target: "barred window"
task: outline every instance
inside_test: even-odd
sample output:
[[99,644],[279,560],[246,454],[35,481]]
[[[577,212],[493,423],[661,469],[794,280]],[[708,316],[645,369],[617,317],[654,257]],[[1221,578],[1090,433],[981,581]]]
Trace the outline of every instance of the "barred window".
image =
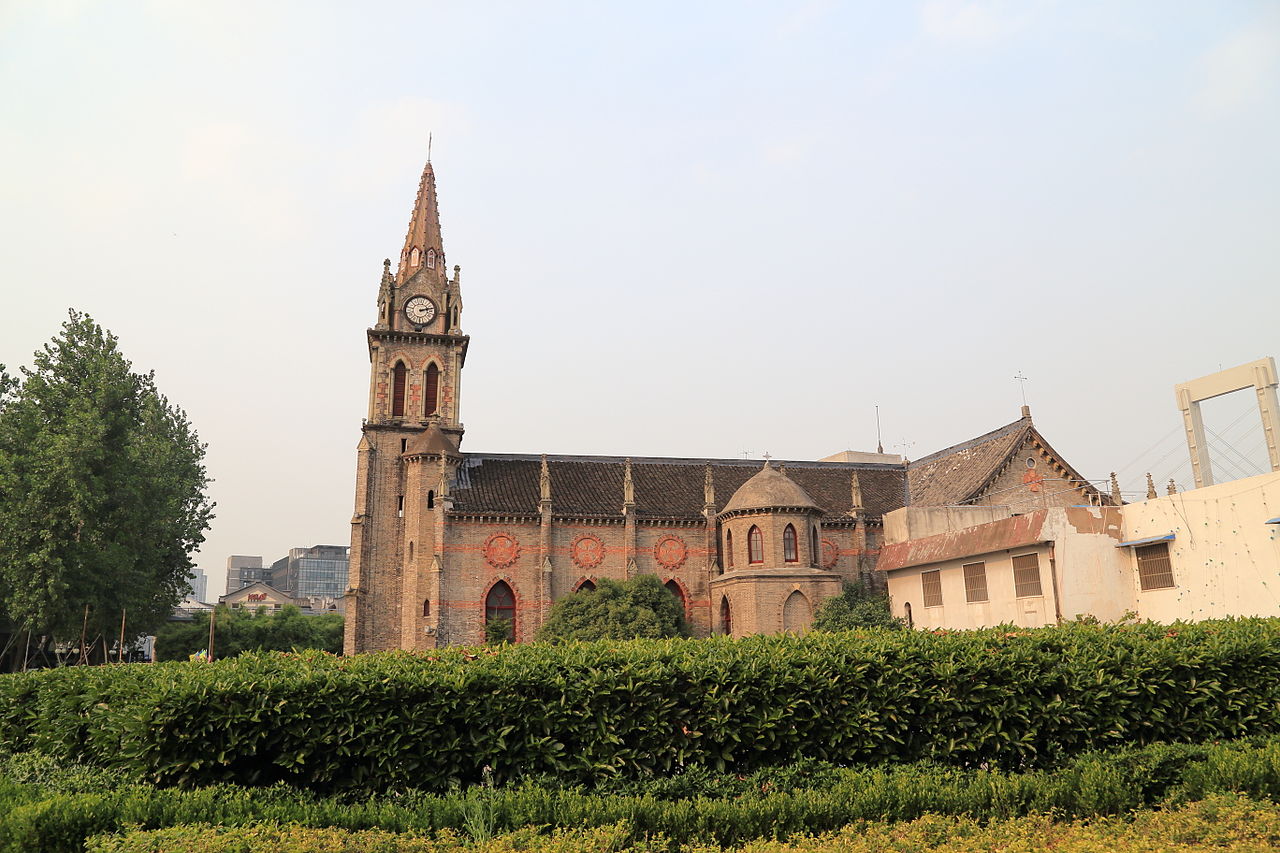
[[1017,597],[1025,597],[1042,596],[1042,591],[1038,555],[1033,553],[1013,557],[1013,567],[1015,586],[1015,593]]
[[1167,541],[1136,547],[1134,551],[1136,555],[1140,586],[1144,590],[1171,588],[1175,586],[1169,554]]
[[967,602],[983,602],[988,601],[988,593],[986,571],[984,562],[979,562],[964,565],[963,569]]
[[943,603],[942,590],[939,570],[922,572],[921,577],[923,598],[925,607],[941,606]]

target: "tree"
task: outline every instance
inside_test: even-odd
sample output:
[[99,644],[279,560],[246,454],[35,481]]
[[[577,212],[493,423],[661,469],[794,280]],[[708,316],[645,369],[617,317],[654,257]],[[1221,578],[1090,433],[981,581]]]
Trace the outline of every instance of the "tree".
[[623,583],[605,579],[600,580],[596,589],[581,591],[556,603],[538,634],[538,639],[552,641],[677,637],[689,635],[681,604],[655,575],[640,575]]
[[828,598],[819,605],[812,625],[813,629],[830,632],[845,631],[860,628],[875,628],[898,629],[903,627],[902,620],[892,616],[888,594],[871,590],[859,582],[845,584],[840,595]]
[[191,622],[168,622],[156,632],[156,660],[186,660],[192,655],[208,647],[210,614],[216,614],[214,659],[233,657],[248,651],[290,651],[304,649],[318,649],[334,653],[342,652],[344,618],[337,614],[305,615],[297,606],[287,605],[278,612],[268,612],[264,606],[252,611],[220,605],[213,611],[197,613]]
[[208,481],[203,462],[205,451],[184,412],[157,391],[153,373],[138,374],[119,350],[117,338],[86,315],[71,311],[59,335],[35,354],[32,368],[23,368],[21,382],[0,378],[0,614],[18,630],[77,642],[85,626],[89,637],[102,637],[104,655],[110,638],[117,636],[123,611],[132,637],[158,627],[184,595],[194,553],[210,523],[213,506],[205,494]]

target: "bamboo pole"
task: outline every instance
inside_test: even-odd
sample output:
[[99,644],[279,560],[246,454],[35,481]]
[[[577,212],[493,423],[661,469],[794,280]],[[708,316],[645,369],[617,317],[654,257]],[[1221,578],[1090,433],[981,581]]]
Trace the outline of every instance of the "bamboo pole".
[[126,619],[126,608],[122,607],[122,611],[120,632],[117,661],[119,663],[123,663]]
[[208,647],[208,661],[213,663],[214,657],[215,627],[216,615],[216,608],[210,612],[209,638]]
[[80,663],[85,665],[89,664],[89,658],[86,646],[87,632],[87,621],[89,613],[89,604],[85,604],[82,626],[82,632],[80,642]]

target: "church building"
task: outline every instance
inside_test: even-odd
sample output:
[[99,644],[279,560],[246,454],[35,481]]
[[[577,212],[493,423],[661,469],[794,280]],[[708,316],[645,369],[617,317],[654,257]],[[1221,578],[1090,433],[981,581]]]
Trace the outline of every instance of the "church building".
[[[459,392],[470,339],[462,330],[463,301],[459,266],[449,274],[441,235],[434,171],[427,162],[396,271],[384,261],[375,324],[367,333],[371,370],[368,410],[358,448],[345,641],[346,654],[379,649],[419,650],[485,641],[486,625],[502,626],[514,642],[533,639],[555,601],[593,587],[602,578],[624,580],[643,573],[656,575],[681,603],[695,635],[805,631],[818,604],[852,580],[884,584],[875,571],[885,513],[909,504],[912,494],[946,478],[945,500],[970,500],[1003,488],[1016,456],[1039,440],[1027,414],[994,441],[975,440],[978,453],[960,445],[929,458],[931,468],[909,466],[895,455],[845,452],[822,462],[504,454],[464,451]],[[1052,497],[1056,503],[1104,503],[1108,500],[1070,470],[1042,440],[1036,464],[1077,479]]]

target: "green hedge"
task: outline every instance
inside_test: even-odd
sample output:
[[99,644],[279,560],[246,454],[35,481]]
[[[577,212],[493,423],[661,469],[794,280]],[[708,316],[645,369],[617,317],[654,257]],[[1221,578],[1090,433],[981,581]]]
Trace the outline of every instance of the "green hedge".
[[[1040,815],[984,824],[973,820],[931,815],[906,824],[858,823],[828,835],[784,841],[757,840],[737,849],[737,853],[909,853],[973,853],[1053,850],[1057,853],[1190,853],[1196,851],[1251,853],[1274,850],[1280,843],[1280,806],[1228,795],[1165,812],[1144,812],[1130,819],[1107,818],[1086,822],[1061,823]],[[473,843],[452,835],[431,839],[407,834],[266,825],[242,828],[191,826],[92,839],[87,849],[93,853],[456,853],[512,853],[596,853],[613,850],[622,853],[722,853],[722,846],[686,845],[657,838],[628,844],[623,828],[610,828],[570,831],[539,837],[526,832]]]
[[84,838],[131,828],[154,829],[190,824],[241,826],[268,823],[431,835],[444,829],[478,839],[527,828],[623,828],[629,842],[662,835],[685,842],[730,845],[754,840],[833,831],[861,821],[907,821],[934,813],[986,821],[1049,812],[1065,818],[1123,814],[1160,804],[1180,804],[1232,791],[1265,798],[1280,798],[1280,737],[1263,741],[1212,745],[1159,745],[1117,753],[1082,756],[1057,770],[1015,773],[922,766],[895,766],[873,769],[819,768],[806,788],[803,774],[770,769],[734,783],[694,782],[694,789],[715,788],[717,795],[680,796],[677,789],[656,781],[632,794],[563,789],[542,784],[436,794],[406,793],[374,797],[320,796],[282,786],[253,789],[224,785],[190,791],[126,785],[97,793],[85,793],[86,772],[76,767],[61,773],[35,767],[42,784],[7,781],[0,772],[0,853],[64,853],[81,850]]
[[738,772],[810,758],[852,765],[929,760],[954,766],[1048,767],[1088,750],[1161,741],[1203,741],[1280,730],[1280,620],[1245,619],[1172,626],[1069,626],[1031,631],[995,630],[939,635],[907,631],[716,639],[515,646],[499,650],[449,650],[429,655],[388,653],[339,658],[318,653],[249,655],[223,662],[64,669],[0,677],[0,743],[78,758],[161,784],[286,783],[320,790],[412,787],[435,790],[478,782],[488,765],[498,781],[549,773],[559,779],[644,778],[698,765]]

